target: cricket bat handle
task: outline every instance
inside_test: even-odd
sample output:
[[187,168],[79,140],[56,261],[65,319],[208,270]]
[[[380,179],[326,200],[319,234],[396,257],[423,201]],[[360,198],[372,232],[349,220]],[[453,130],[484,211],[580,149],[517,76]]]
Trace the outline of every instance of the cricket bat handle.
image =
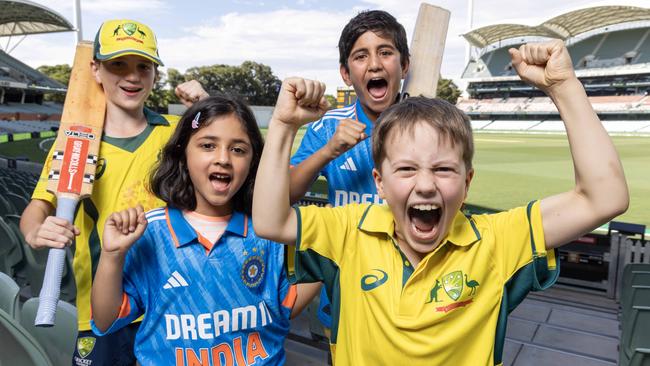
[[[59,300],[62,277],[66,253],[65,249],[51,248],[49,250],[47,263],[42,286],[39,297],[39,304],[35,321],[35,326],[40,327],[50,327],[54,325],[56,314],[57,304]],[[62,218],[70,222],[74,222],[74,215],[78,201],[78,197],[61,196],[57,198],[56,217]]]

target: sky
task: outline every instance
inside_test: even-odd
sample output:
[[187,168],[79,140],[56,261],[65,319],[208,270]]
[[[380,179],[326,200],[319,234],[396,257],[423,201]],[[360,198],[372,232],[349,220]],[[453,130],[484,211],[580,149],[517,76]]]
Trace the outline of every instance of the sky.
[[[160,55],[166,66],[183,71],[190,67],[217,64],[239,65],[247,59],[269,65],[280,80],[291,75],[321,80],[327,84],[327,93],[335,95],[337,87],[344,86],[339,73],[337,42],[344,25],[361,10],[372,9],[386,10],[395,16],[405,27],[410,41],[420,1],[406,0],[338,0],[332,1],[308,0],[81,0],[82,26],[83,38],[92,40],[102,20],[120,18],[138,20],[150,26],[157,35]],[[599,5],[627,5],[650,7],[650,0],[603,1],[585,0],[474,0],[473,24],[470,29],[467,0],[441,0],[430,3],[451,10],[451,15],[441,73],[443,77],[453,79],[462,89],[465,84],[460,78],[466,63],[466,41],[460,36],[471,29],[483,26],[504,23],[535,25],[568,11]],[[76,36],[73,32],[26,36],[10,54],[33,67],[66,63],[72,64]],[[74,24],[73,7],[74,0],[31,0],[57,12]],[[9,50],[20,41],[20,37],[0,38],[0,48]]]

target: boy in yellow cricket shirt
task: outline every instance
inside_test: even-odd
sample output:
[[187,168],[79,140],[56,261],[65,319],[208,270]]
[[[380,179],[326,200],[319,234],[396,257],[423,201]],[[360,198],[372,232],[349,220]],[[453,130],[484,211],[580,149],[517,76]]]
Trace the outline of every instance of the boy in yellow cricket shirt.
[[331,287],[333,324],[331,342],[336,365],[493,365],[501,363],[507,316],[529,290],[549,287],[558,275],[553,249],[599,226],[627,209],[629,197],[621,163],[611,140],[602,126],[573,70],[569,55],[561,40],[511,49],[513,65],[522,79],[544,91],[554,101],[565,123],[575,168],[575,186],[572,190],[501,213],[466,217],[460,211],[474,174],[472,166],[473,140],[469,118],[454,106],[444,101],[417,97],[389,107],[379,118],[372,134],[373,175],[378,193],[387,205],[355,204],[334,208],[301,207],[293,209],[289,206],[289,154],[296,131],[301,125],[319,118],[327,107],[322,83],[295,78],[284,81],[269,129],[256,181],[253,211],[257,234],[268,239],[296,246],[295,277],[296,282],[323,281]]
[[[158,53],[156,37],[149,27],[135,20],[106,20],[96,34],[92,69],[96,82],[102,85],[106,99],[106,114],[97,170],[91,197],[80,202],[73,224],[52,215],[56,206],[56,197],[46,190],[52,150],[49,154],[29,205],[22,214],[20,227],[28,244],[36,249],[50,247],[61,248],[75,241],[73,266],[77,291],[76,305],[78,312],[78,336],[72,365],[134,365],[133,342],[139,323],[134,323],[118,332],[107,337],[96,337],[90,329],[90,297],[92,281],[99,259],[104,222],[111,213],[141,204],[147,210],[160,206],[164,203],[147,191],[147,181],[151,167],[157,160],[160,152],[174,131],[178,117],[160,115],[144,107],[145,102],[152,90],[157,73],[157,67],[163,65]],[[194,81],[177,87],[176,93],[185,104],[191,104],[204,94]]]

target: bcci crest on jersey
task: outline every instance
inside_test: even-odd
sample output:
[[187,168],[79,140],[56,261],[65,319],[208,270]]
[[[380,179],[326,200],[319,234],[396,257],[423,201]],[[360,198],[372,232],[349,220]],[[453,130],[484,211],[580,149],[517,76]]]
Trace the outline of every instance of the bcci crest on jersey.
[[254,255],[246,259],[243,265],[241,275],[242,280],[247,287],[253,288],[259,286],[264,276],[265,269],[265,265],[263,260],[260,256]]

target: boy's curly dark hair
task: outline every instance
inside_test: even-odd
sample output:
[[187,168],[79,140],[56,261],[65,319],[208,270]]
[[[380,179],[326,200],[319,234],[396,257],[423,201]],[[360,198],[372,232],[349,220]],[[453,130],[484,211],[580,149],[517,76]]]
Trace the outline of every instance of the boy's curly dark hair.
[[358,38],[366,32],[370,31],[381,37],[389,39],[393,42],[396,48],[400,53],[400,61],[403,68],[409,63],[409,51],[405,29],[394,17],[385,11],[375,10],[361,12],[349,21],[342,31],[338,44],[339,52],[339,63],[344,66],[347,71],[349,71],[348,60],[353,47]]

